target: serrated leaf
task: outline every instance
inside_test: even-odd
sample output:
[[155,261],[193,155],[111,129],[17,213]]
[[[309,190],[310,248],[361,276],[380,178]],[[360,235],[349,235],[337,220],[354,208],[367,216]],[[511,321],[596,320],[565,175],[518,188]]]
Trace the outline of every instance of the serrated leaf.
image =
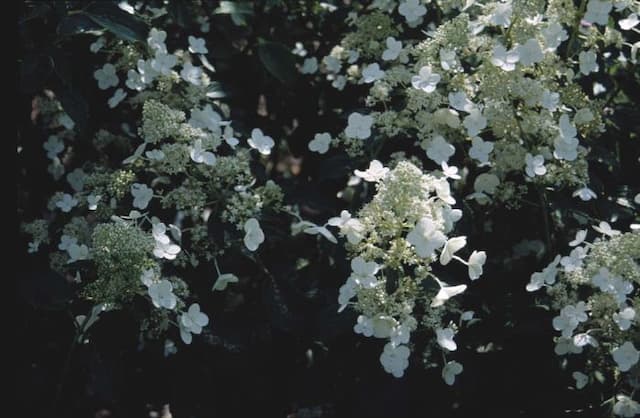
[[114,3],[102,2],[93,2],[82,12],[88,17],[103,28],[108,30],[120,38],[132,42],[145,40],[148,33],[148,28],[144,22],[117,7]]
[[268,41],[260,41],[258,47],[258,55],[266,70],[278,80],[285,84],[292,84],[297,77],[298,73],[296,69],[294,56],[286,46],[280,43]]

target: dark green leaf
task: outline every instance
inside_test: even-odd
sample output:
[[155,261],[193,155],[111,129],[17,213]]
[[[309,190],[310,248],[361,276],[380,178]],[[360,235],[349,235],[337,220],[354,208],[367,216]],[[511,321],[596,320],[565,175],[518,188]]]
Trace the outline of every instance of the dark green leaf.
[[75,14],[73,15],[67,16],[60,21],[56,30],[59,37],[65,37],[88,32],[93,31],[98,31],[103,29],[102,27],[87,16],[82,14]]
[[263,64],[267,71],[284,84],[292,84],[297,77],[298,73],[296,69],[294,57],[288,48],[283,44],[269,41],[264,41],[260,40],[258,47],[258,54]]
[[89,18],[99,25],[108,30],[120,38],[129,41],[144,41],[148,33],[148,28],[144,22],[132,15],[120,9],[114,3],[102,2],[94,2],[87,7],[84,12]]
[[56,89],[56,94],[60,101],[64,110],[73,120],[79,128],[80,130],[84,130],[87,125],[89,111],[88,110],[88,105],[85,99],[78,91],[66,86]]
[[71,86],[73,84],[72,80],[72,76],[71,65],[68,57],[67,57],[62,49],[57,48],[50,51],[54,71],[56,74],[67,86]]

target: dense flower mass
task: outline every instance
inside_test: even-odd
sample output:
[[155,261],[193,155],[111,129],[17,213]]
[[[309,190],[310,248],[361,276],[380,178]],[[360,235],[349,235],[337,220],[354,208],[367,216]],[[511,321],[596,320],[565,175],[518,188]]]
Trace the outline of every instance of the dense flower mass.
[[[341,310],[349,302],[361,314],[355,332],[390,339],[380,359],[386,371],[398,377],[406,366],[408,354],[393,349],[408,343],[395,341],[391,330],[404,327],[411,333],[419,327],[411,314],[417,302],[411,291],[424,279],[431,278],[429,263],[438,259],[445,266],[466,243],[466,237],[448,237],[454,224],[459,218],[452,189],[471,190],[465,197],[479,205],[521,206],[533,190],[545,205],[545,189],[566,190],[585,202],[599,197],[589,186],[589,152],[605,129],[603,102],[592,100],[587,77],[601,70],[603,62],[613,66],[607,48],[619,48],[621,66],[635,65],[638,45],[623,41],[624,34],[609,26],[604,33],[580,20],[607,26],[613,2],[590,0],[578,9],[572,3],[511,1],[495,2],[437,2],[437,16],[427,31],[414,32],[432,13],[429,2],[376,2],[351,16],[352,31],[324,57],[326,77],[341,91],[345,83],[370,85],[364,103],[368,109],[366,116],[356,111],[349,116],[347,129],[331,142],[355,158],[368,156],[385,148],[421,147],[425,157],[442,170],[442,176],[401,195],[399,190],[411,190],[409,178],[393,189],[390,185],[408,166],[402,160],[391,172],[376,158],[365,171],[355,170],[356,177],[376,184],[376,195],[354,216],[346,212],[330,221],[347,239],[355,257],[352,262],[353,273],[339,291]],[[597,338],[588,333],[581,334],[577,346],[575,331],[587,324],[592,304],[579,301],[564,306],[552,325],[562,334],[555,352],[580,352],[585,345],[597,345]],[[569,256],[558,258],[541,272],[534,274],[526,289],[530,291],[555,284],[558,271],[576,275],[589,257],[588,247],[576,246]],[[594,281],[620,305],[628,300],[634,290],[629,281],[608,277]],[[466,262],[471,281],[481,276],[487,254],[474,250]],[[466,291],[465,285],[447,286],[433,277],[441,287],[430,307],[442,306],[450,296]],[[635,358],[635,347],[619,342],[619,347],[610,346],[626,372]],[[615,4],[616,17],[632,16],[620,26],[631,25],[639,5],[629,2]],[[619,306],[619,311],[609,315],[627,329],[631,326],[632,306]],[[442,376],[449,385],[463,366],[449,362]],[[442,349],[456,347],[452,339],[439,338],[454,331],[444,327],[436,332]],[[463,161],[465,174],[461,177],[451,161]],[[389,293],[387,270],[392,271],[394,293]],[[364,41],[375,24],[377,41]],[[416,208],[418,213],[406,218],[407,206]],[[367,276],[359,272],[363,265],[370,265]],[[389,332],[375,331],[383,323]],[[447,178],[463,180],[450,185]],[[435,202],[445,205],[435,211]],[[410,279],[406,266],[412,266]],[[418,171],[409,177],[420,178]]]
[[618,402],[613,410],[619,415],[626,416],[621,411],[626,408],[620,400],[627,397],[634,389],[632,382],[638,378],[640,355],[640,318],[636,312],[640,302],[640,232],[622,233],[611,228],[608,223],[603,222],[592,228],[597,234],[591,242],[586,241],[588,230],[580,230],[570,244],[573,248],[568,256],[557,257],[542,271],[533,274],[526,290],[534,291],[545,287],[551,308],[559,311],[552,321],[553,328],[561,334],[556,340],[555,353],[561,356],[575,354],[588,356],[589,360],[577,371],[576,388],[581,389],[596,378],[597,374],[607,374],[612,387],[616,387]]
[[[342,309],[349,304],[360,313],[354,331],[365,336],[388,339],[380,359],[385,371],[401,378],[409,364],[411,333],[426,333],[435,335],[437,344],[448,354],[458,348],[452,338],[458,329],[453,322],[444,322],[454,315],[456,311],[448,311],[445,304],[449,298],[464,292],[466,285],[449,286],[434,274],[432,264],[447,265],[453,258],[469,267],[469,278],[474,280],[480,277],[487,255],[482,251],[474,251],[467,261],[454,254],[466,246],[466,236],[449,237],[461,215],[461,210],[450,207],[456,200],[451,196],[448,180],[442,173],[424,174],[421,169],[409,162],[401,161],[391,170],[382,166],[379,161],[373,161],[366,172],[355,172],[361,177],[376,184],[376,192],[371,201],[362,207],[355,218],[345,211],[337,218],[330,219],[329,224],[338,227],[341,235],[347,237],[350,251],[354,256],[351,262],[352,273],[339,291],[339,303]],[[462,370],[447,364],[442,366],[449,369],[442,376],[449,385],[453,382],[452,374],[459,374]],[[417,318],[415,312],[427,308],[424,319]]]
[[[250,148],[236,149],[237,140],[218,103],[206,98],[210,79],[204,67],[195,67],[193,58],[183,52],[169,53],[166,43],[167,32],[152,27],[147,40],[148,50],[141,50],[115,64],[108,63],[94,72],[100,90],[119,87],[121,79],[118,74],[126,73],[125,89],[118,88],[108,104],[112,108],[121,103],[141,111],[142,117],[138,134],[130,142],[136,147],[119,167],[84,166],[69,172],[66,177],[74,192],[58,192],[50,200],[66,217],[55,222],[65,222],[57,248],[61,252],[51,254],[53,268],[64,275],[80,275],[86,283],[81,293],[83,298],[121,309],[135,296],[146,297],[165,319],[153,333],[168,332],[170,316],[174,316],[183,341],[188,344],[209,322],[196,303],[185,313],[187,299],[191,297],[188,285],[181,279],[163,272],[214,260],[229,245],[244,246],[250,251],[256,251],[265,238],[257,220],[264,209],[278,209],[281,201],[280,189],[272,182],[256,187],[249,166],[251,147],[263,155],[268,155],[275,141],[256,127],[247,142]],[[213,245],[199,230],[206,228],[206,219],[213,216],[222,217],[237,230],[221,243]],[[60,164],[59,155],[65,152],[65,143],[52,134],[43,147],[55,165],[54,178],[59,178],[66,168]],[[194,54],[206,54],[208,50],[203,39],[190,36],[188,51]],[[99,39],[125,54],[131,53],[123,41]],[[99,130],[94,142],[114,141],[117,134]],[[161,209],[174,208],[174,218],[164,222],[155,216]],[[217,279],[214,288],[222,291],[235,275]],[[183,249],[184,225],[187,221],[191,226],[186,236],[192,247]],[[36,253],[44,239],[31,247]],[[69,135],[73,135],[73,125],[67,122]],[[149,322],[140,324],[149,332]],[[174,67],[182,65],[180,75]],[[217,177],[215,185],[208,181]],[[96,213],[89,218],[88,211]]]
[[[602,35],[594,26],[588,30],[587,40],[576,44],[574,16],[581,11],[557,2],[506,1],[481,4],[472,1],[466,5],[446,2],[444,18],[421,39],[408,29],[405,34],[380,23],[384,19],[375,8],[393,12],[395,2],[373,2],[372,11],[363,11],[354,17],[355,32],[349,35],[324,58],[328,80],[343,78],[347,83],[372,83],[365,101],[371,109],[365,124],[358,112],[351,115],[343,137],[338,137],[350,154],[360,155],[367,149],[351,138],[368,139],[381,143],[412,141],[426,151],[426,155],[437,164],[447,160],[457,151],[466,153],[478,163],[471,176],[490,174],[496,176],[498,193],[487,194],[477,189],[468,196],[480,204],[509,201],[512,206],[526,193],[515,180],[526,184],[565,187],[576,190],[589,184],[587,159],[591,144],[603,132],[602,104],[591,100],[587,89],[583,88],[585,76],[598,71],[598,49],[620,44],[623,33],[614,28]],[[399,3],[397,11],[410,27],[417,25],[429,14],[427,6],[418,1]],[[611,9],[611,2],[600,2],[588,1],[585,20],[605,25]],[[374,23],[379,25],[381,42],[387,49],[380,49],[377,43],[356,42]],[[624,43],[623,53],[636,63],[637,44]],[[637,4],[628,3],[616,5],[616,11],[622,16],[637,9]],[[494,27],[504,29],[497,34]],[[629,65],[625,57],[622,65]],[[371,57],[379,61],[372,64]]]

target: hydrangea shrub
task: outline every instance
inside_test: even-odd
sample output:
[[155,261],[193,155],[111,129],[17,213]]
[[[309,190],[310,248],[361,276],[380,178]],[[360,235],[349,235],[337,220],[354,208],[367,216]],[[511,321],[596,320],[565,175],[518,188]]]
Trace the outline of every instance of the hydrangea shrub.
[[[483,381],[475,354],[507,351],[493,335],[476,335],[488,329],[519,329],[519,302],[530,304],[553,337],[548,354],[557,356],[558,376],[567,376],[572,393],[589,393],[580,410],[624,417],[640,416],[640,199],[637,106],[639,98],[640,3],[632,0],[376,0],[360,2],[226,1],[167,2],[155,1],[26,4],[21,29],[35,22],[54,23],[55,40],[31,38],[21,62],[20,88],[32,107],[27,128],[18,131],[20,236],[29,260],[46,259],[47,270],[64,279],[71,292],[63,304],[75,333],[53,404],[59,402],[75,346],[92,343],[97,321],[128,318],[137,332],[139,351],[160,349],[164,358],[200,346],[240,351],[224,324],[218,331],[216,312],[227,321],[241,303],[254,311],[246,318],[268,317],[275,325],[251,332],[251,342],[288,335],[292,351],[304,346],[305,368],[339,354],[328,346],[372,347],[380,364],[367,365],[389,381],[422,375],[466,388]],[[331,416],[331,409],[298,407],[293,416]],[[63,48],[80,43],[88,60],[81,62]],[[46,184],[33,184],[28,177],[41,172]],[[79,91],[77,78],[91,81],[87,91]],[[506,276],[520,293],[503,286]],[[271,353],[271,342],[256,347]]]

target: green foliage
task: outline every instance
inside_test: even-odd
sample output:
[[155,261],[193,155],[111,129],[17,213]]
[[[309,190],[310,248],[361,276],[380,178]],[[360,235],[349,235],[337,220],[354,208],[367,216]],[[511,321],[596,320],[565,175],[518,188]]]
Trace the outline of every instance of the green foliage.
[[260,39],[258,46],[258,54],[262,63],[270,74],[284,84],[290,85],[295,83],[298,75],[295,65],[294,57],[286,46],[280,43]]
[[149,29],[144,22],[128,13],[118,8],[116,4],[111,2],[97,1],[91,3],[80,11],[100,26],[122,39],[128,41],[145,41],[148,33]]

